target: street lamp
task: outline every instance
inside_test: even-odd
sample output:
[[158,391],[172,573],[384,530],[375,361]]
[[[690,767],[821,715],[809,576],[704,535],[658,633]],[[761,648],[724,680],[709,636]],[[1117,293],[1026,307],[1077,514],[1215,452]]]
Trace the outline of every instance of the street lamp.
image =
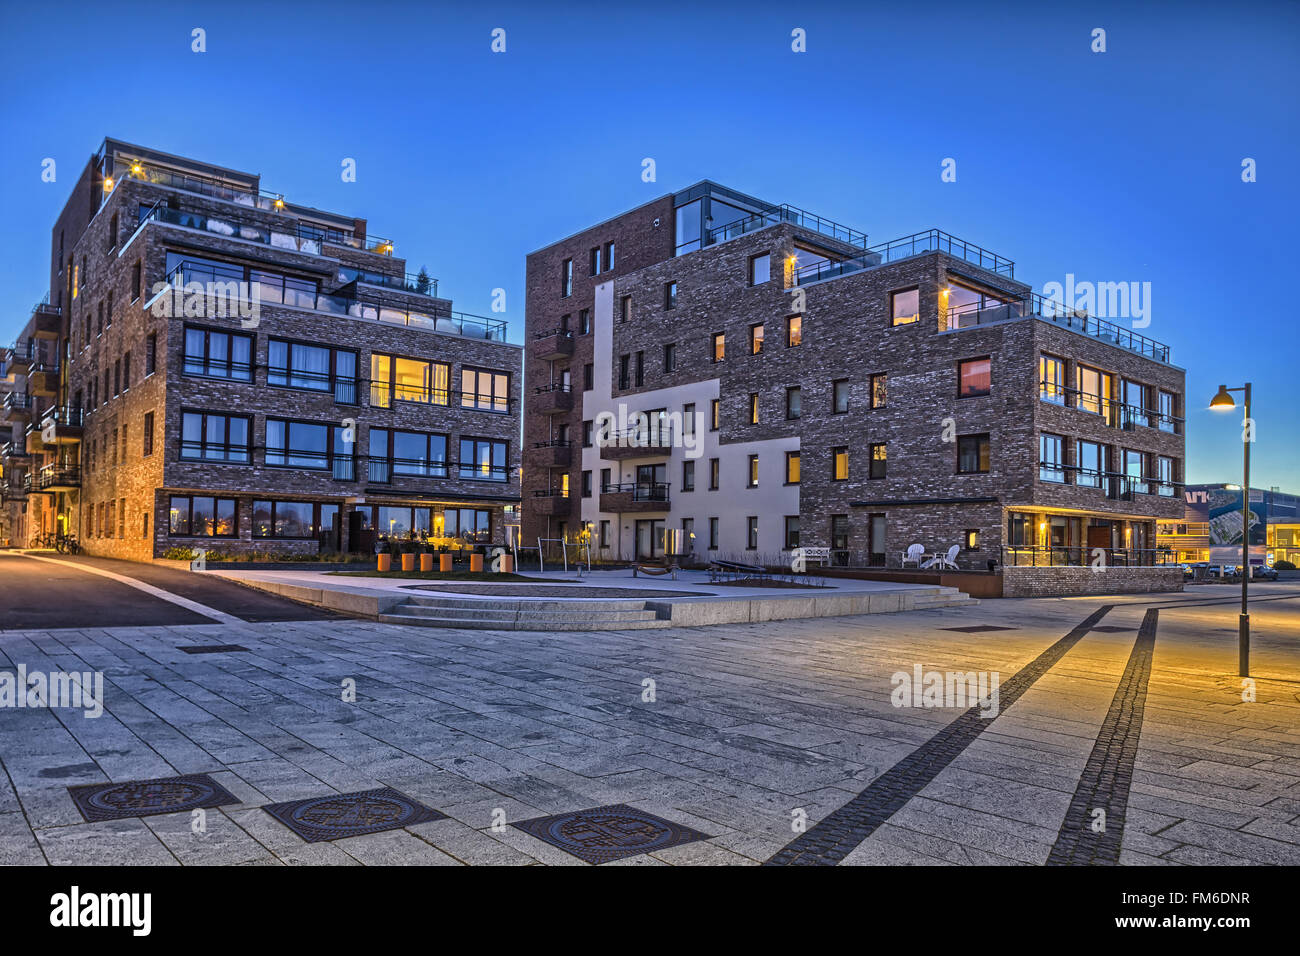
[[1241,609],[1239,620],[1239,677],[1249,677],[1249,657],[1250,631],[1247,598],[1250,573],[1249,546],[1250,448],[1253,426],[1251,415],[1251,383],[1247,382],[1243,387],[1229,389],[1223,384],[1210,403],[1210,408],[1219,412],[1234,409],[1235,403],[1229,392],[1244,392],[1244,415],[1243,438],[1244,461],[1242,491],[1242,586]]

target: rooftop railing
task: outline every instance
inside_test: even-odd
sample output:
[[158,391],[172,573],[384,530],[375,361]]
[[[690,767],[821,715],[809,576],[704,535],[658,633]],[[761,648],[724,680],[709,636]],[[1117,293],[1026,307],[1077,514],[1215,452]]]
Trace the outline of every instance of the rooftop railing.
[[426,312],[403,309],[343,296],[318,292],[306,287],[285,282],[283,277],[260,272],[256,281],[251,281],[243,269],[236,267],[219,267],[187,260],[178,264],[166,279],[168,285],[182,290],[191,283],[222,285],[233,282],[248,283],[248,292],[256,284],[260,303],[295,307],[336,315],[353,317],[490,341],[504,341],[506,336],[506,321],[442,309]]
[[[110,198],[121,181],[128,179],[169,187],[266,211],[288,215],[282,195],[259,190],[255,191],[212,177],[161,168],[135,160],[116,182],[106,183],[101,198],[101,206]],[[393,241],[377,237],[357,237],[352,230],[323,226],[299,220],[299,229],[316,240],[391,255],[393,251]]]
[[799,208],[784,204],[765,211],[707,230],[703,245],[707,246],[720,242],[779,223],[790,223],[819,233],[839,242],[865,249],[867,240],[866,234]]
[[1014,277],[1014,262],[976,245],[937,229],[929,230],[869,247],[860,255],[844,260],[813,263],[794,271],[795,285],[803,285],[933,252],[942,252],[964,260],[993,273],[1010,277]]
[[1020,298],[990,306],[975,303],[949,310],[941,319],[941,327],[945,330],[956,330],[1029,317],[1037,318],[1168,364],[1170,351],[1168,346],[1109,321],[1088,315],[1085,310],[1071,309],[1062,303],[1034,293],[1029,293]]
[[347,267],[338,269],[336,279],[342,285],[358,282],[437,298],[438,294],[438,279],[426,275],[406,273],[402,275],[393,275]]

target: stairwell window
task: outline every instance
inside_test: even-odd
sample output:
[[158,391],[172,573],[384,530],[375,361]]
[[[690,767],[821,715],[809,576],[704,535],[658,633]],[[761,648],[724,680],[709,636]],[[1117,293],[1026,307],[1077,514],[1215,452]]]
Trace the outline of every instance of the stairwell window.
[[678,285],[676,281],[666,283],[664,289],[664,306],[665,310],[670,310],[675,308],[677,304],[677,297]]
[[795,386],[786,388],[785,393],[786,420],[795,420],[800,419],[802,414],[801,407],[801,387]]
[[749,284],[753,286],[765,283],[770,280],[770,253],[763,253],[749,258]]
[[572,294],[573,272],[573,264],[572,259],[565,259],[562,264],[561,271],[561,297],[568,297]]
[[832,481],[844,481],[848,479],[849,475],[849,450],[847,446],[839,446],[832,449]]
[[839,379],[832,382],[832,414],[842,414],[848,411],[849,402],[850,384],[848,379]]
[[746,550],[756,550],[758,547],[758,516],[749,516],[747,519],[747,537]]

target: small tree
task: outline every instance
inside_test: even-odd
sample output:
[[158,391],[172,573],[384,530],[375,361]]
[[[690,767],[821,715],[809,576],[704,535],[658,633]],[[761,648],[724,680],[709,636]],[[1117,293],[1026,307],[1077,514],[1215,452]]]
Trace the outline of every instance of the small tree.
[[416,278],[415,287],[415,292],[428,295],[432,287],[432,280],[427,272],[426,268],[422,266]]

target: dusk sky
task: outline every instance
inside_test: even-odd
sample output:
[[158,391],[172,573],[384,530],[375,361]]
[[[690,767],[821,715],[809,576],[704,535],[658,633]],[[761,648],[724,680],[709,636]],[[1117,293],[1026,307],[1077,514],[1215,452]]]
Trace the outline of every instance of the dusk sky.
[[[292,201],[369,219],[371,233],[392,238],[413,273],[425,265],[459,310],[489,315],[493,288],[506,289],[512,340],[521,341],[526,253],[641,203],[708,177],[774,203],[790,203],[865,232],[874,244],[936,226],[1015,261],[1015,276],[1040,291],[1051,281],[1150,282],[1151,323],[1139,332],[1172,346],[1172,361],[1187,370],[1187,482],[1240,481],[1240,418],[1204,410],[1219,384],[1254,383],[1257,429],[1251,485],[1300,493],[1296,318],[1273,303],[1295,276],[1300,9],[1296,4],[1008,4],[998,16],[961,4],[681,4],[325,3],[286,8],[240,3],[7,5],[0,43],[5,148],[0,154],[6,228],[0,236],[0,341],[11,342],[46,291],[51,227],[84,163],[106,135],[253,173]],[[191,53],[191,29],[205,29],[207,52]],[[345,156],[357,160],[357,182],[340,180]],[[490,51],[492,29],[506,30],[506,53]],[[807,31],[807,53],[791,52],[793,29]],[[1093,28],[1106,30],[1106,53],[1091,52]],[[46,157],[57,160],[57,183],[40,179]],[[1257,183],[1241,181],[1246,157],[1257,161]],[[644,158],[656,161],[657,182],[641,181]],[[944,159],[956,159],[956,182],[939,178]]]

